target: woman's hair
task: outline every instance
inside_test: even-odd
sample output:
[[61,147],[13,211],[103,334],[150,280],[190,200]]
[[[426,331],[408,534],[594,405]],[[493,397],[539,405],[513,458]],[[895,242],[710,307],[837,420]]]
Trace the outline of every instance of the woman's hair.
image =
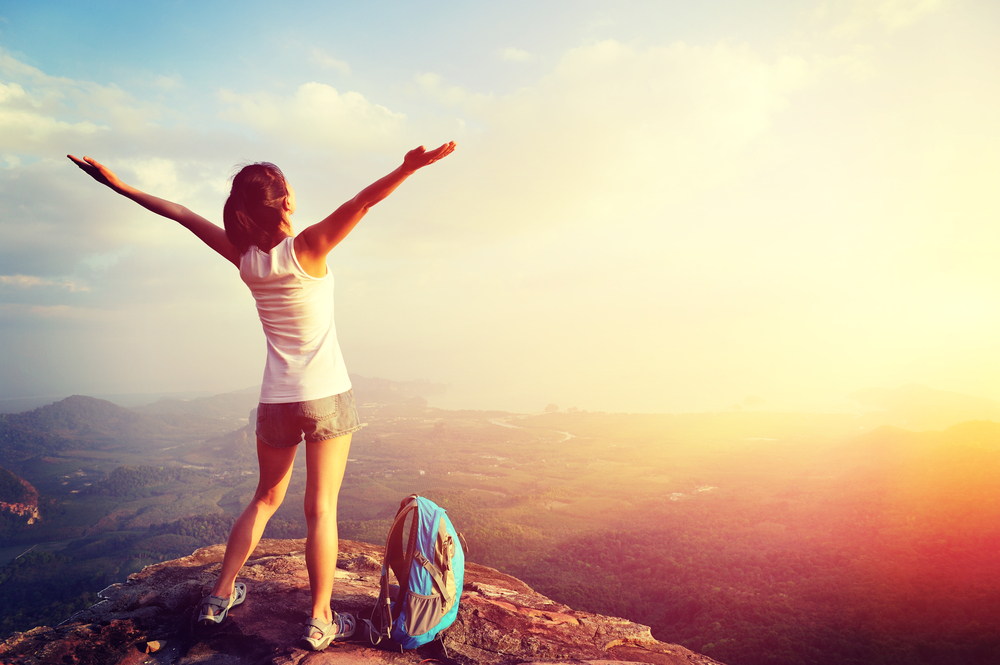
[[280,229],[283,219],[283,203],[288,193],[285,179],[280,169],[272,163],[260,162],[243,166],[233,178],[231,192],[224,206],[223,219],[227,237],[241,255],[253,246],[269,248],[274,244],[270,241]]

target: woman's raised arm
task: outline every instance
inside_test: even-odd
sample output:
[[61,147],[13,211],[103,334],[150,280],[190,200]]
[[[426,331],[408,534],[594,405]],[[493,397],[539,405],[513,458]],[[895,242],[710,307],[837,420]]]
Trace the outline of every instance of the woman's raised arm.
[[309,273],[319,277],[326,273],[325,263],[327,254],[342,241],[373,206],[387,197],[407,178],[419,169],[438,161],[453,152],[456,146],[455,142],[450,142],[428,152],[422,145],[408,152],[405,156],[402,165],[387,175],[365,188],[351,200],[345,203],[323,220],[303,230],[295,239],[295,252],[300,264]]
[[225,230],[183,206],[148,194],[124,183],[109,169],[92,158],[86,157],[80,159],[72,155],[67,155],[78,167],[97,181],[154,213],[175,221],[191,231],[207,245],[233,264],[239,267],[239,258],[234,247],[226,235]]

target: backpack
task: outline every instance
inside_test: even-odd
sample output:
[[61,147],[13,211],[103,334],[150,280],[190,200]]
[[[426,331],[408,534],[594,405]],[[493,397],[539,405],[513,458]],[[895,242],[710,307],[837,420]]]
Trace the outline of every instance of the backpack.
[[[402,501],[388,534],[380,579],[380,594],[368,620],[369,636],[374,645],[387,637],[403,648],[412,649],[432,641],[456,620],[464,578],[465,556],[460,538],[445,511],[431,500],[411,494]],[[389,584],[390,569],[398,582],[398,586]]]

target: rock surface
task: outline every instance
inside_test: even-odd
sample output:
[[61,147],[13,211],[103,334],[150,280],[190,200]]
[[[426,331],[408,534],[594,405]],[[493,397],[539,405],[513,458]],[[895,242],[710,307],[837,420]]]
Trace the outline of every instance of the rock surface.
[[[310,608],[308,579],[304,557],[304,540],[263,540],[238,578],[249,586],[247,602],[233,609],[224,624],[208,630],[194,625],[194,613],[199,600],[206,595],[220,567],[224,545],[203,548],[187,557],[151,566],[100,593],[102,601],[56,628],[40,627],[11,637],[0,644],[0,663],[12,665],[60,664],[109,665],[318,665],[329,663],[403,664],[420,662],[497,665],[550,662],[603,664],[637,662],[671,665],[721,665],[715,660],[682,647],[654,640],[648,627],[617,618],[576,611],[538,594],[520,580],[483,566],[468,564],[457,622],[445,633],[445,652],[438,643],[402,653],[384,645],[373,647],[359,634],[355,641],[337,642],[323,652],[305,651],[299,641]],[[381,550],[377,546],[342,540],[332,604],[334,609],[366,616],[375,601],[381,567]]]

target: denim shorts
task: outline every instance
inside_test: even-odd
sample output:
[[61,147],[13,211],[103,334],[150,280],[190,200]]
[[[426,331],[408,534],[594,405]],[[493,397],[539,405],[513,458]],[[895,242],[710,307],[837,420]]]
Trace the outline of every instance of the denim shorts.
[[316,442],[339,437],[356,431],[361,428],[352,389],[340,394],[311,401],[272,404],[259,402],[257,414],[256,434],[265,444],[277,448],[285,448],[298,445],[304,438],[306,442]]

